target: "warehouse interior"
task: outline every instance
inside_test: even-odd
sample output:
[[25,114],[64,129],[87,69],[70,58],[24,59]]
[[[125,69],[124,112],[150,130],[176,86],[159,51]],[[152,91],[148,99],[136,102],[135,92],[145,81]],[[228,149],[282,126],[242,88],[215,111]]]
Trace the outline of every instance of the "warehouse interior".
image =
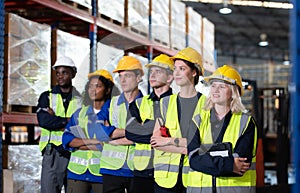
[[[261,156],[257,163],[257,192],[291,192],[291,187],[296,181],[296,174],[291,145],[291,113],[289,84],[292,76],[293,61],[292,63],[290,20],[291,11],[295,8],[290,0],[255,1],[219,0],[116,0],[112,1],[104,0],[5,0],[3,4],[4,14],[3,60],[4,65],[3,92],[3,107],[1,111],[2,141],[2,168],[3,174],[2,191],[6,193],[19,192],[39,192],[39,185],[41,156],[37,146],[40,132],[35,115],[37,98],[41,92],[55,84],[51,67],[59,56],[68,54],[75,59],[79,68],[79,74],[74,84],[83,90],[86,74],[100,67],[112,71],[123,54],[134,55],[145,65],[156,56],[162,53],[173,55],[179,50],[187,46],[193,47],[203,55],[205,75],[209,75],[219,66],[225,64],[232,65],[241,73],[246,91],[242,99],[245,105],[255,117],[259,127],[259,152]],[[145,93],[149,92],[146,75],[140,89]],[[222,14],[218,10],[224,6],[231,9],[232,13]],[[268,45],[258,45],[263,39]],[[36,159],[35,164],[29,163]],[[199,90],[205,92],[201,86]]]

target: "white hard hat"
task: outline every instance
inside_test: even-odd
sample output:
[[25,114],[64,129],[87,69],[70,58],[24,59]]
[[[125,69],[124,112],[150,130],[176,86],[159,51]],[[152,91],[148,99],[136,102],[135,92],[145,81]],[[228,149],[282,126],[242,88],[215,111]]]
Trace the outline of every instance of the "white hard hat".
[[53,70],[57,69],[56,68],[56,67],[63,66],[72,68],[76,73],[77,71],[77,69],[74,62],[71,58],[65,56],[63,57],[59,57],[61,58],[57,59],[55,63],[52,67]]

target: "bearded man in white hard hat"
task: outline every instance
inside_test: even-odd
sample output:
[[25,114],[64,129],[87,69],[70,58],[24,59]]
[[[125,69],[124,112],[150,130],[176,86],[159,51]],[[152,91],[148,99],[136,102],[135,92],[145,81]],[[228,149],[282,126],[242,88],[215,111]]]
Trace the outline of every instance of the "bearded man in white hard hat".
[[61,57],[56,62],[52,68],[55,72],[55,74],[57,85],[41,94],[38,101],[37,117],[40,128],[42,126],[39,147],[43,155],[41,180],[41,193],[61,193],[63,184],[66,192],[66,182],[67,166],[71,154],[62,147],[62,135],[65,127],[74,111],[81,107],[81,95],[72,84],[72,79],[76,76],[77,69],[72,59],[68,57]]

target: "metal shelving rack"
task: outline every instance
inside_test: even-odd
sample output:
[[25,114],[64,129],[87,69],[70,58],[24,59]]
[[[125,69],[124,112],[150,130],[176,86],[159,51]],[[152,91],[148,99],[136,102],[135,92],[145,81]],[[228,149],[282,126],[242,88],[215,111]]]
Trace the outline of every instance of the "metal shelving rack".
[[[118,35],[129,40],[141,45],[146,45],[147,56],[150,61],[153,55],[153,50],[170,55],[174,55],[175,51],[157,42],[151,40],[151,36],[147,37],[144,37],[127,30],[122,26],[117,25],[106,20],[93,14],[88,13],[81,10],[77,10],[58,1],[54,0],[31,0],[31,2],[39,4],[46,7],[63,13],[71,16],[81,21],[86,22],[90,25],[95,25],[97,29],[97,27],[102,28]],[[37,121],[36,114],[32,113],[21,113],[15,112],[11,113],[3,112],[3,96],[4,58],[4,50],[5,8],[5,1],[0,1],[0,42],[0,96],[0,122],[1,130],[3,125],[27,125],[30,130],[36,125],[38,125]],[[90,38],[91,42],[95,42],[95,38],[97,38],[97,31],[90,31]],[[3,164],[2,145],[2,131],[0,135],[1,140],[0,149],[0,158],[1,165]],[[4,191],[3,190],[2,179],[0,182],[0,192]],[[1,167],[0,172],[1,178],[3,175],[3,167]],[[93,0],[93,5],[96,5],[97,0]],[[151,21],[151,16],[149,16],[149,24]],[[92,66],[95,62],[95,61],[91,61]],[[94,60],[96,58],[90,57]],[[97,9],[94,6],[93,9]]]
[[293,193],[297,193],[300,192],[300,172],[299,168],[300,158],[300,153],[298,147],[299,147],[300,133],[300,122],[299,115],[300,111],[299,107],[300,95],[300,80],[299,76],[300,68],[299,63],[300,65],[300,39],[299,35],[300,31],[300,6],[298,0],[293,0],[294,9],[291,10],[290,19],[290,28],[291,36],[290,41],[292,56],[293,65],[292,76],[292,80],[290,85],[291,99],[291,115],[293,132],[292,136],[293,160],[295,168],[296,174],[295,184],[292,189]]

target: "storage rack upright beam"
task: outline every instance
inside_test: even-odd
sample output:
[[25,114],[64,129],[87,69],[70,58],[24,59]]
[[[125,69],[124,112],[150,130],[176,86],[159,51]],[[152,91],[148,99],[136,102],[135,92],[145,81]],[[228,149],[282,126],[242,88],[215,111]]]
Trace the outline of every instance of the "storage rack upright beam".
[[[1,130],[0,139],[1,143],[0,144],[0,162],[1,168],[0,170],[1,180],[3,175],[2,164],[2,125],[3,125],[2,121],[3,103],[3,81],[4,73],[3,75],[4,69],[4,34],[5,22],[4,24],[5,18],[4,20],[5,14],[4,5],[4,1],[0,1],[0,126]],[[0,192],[2,192],[2,179],[0,182]]]
[[291,10],[290,19],[290,29],[291,33],[290,44],[291,48],[293,69],[292,70],[292,81],[289,89],[291,93],[291,111],[292,109],[291,116],[293,133],[292,136],[293,161],[294,163],[296,174],[295,178],[295,183],[292,189],[293,193],[300,193],[300,154],[299,150],[300,142],[300,118],[299,120],[300,108],[300,79],[298,73],[300,73],[300,39],[299,35],[300,31],[300,4],[298,0],[292,0],[294,8]]

